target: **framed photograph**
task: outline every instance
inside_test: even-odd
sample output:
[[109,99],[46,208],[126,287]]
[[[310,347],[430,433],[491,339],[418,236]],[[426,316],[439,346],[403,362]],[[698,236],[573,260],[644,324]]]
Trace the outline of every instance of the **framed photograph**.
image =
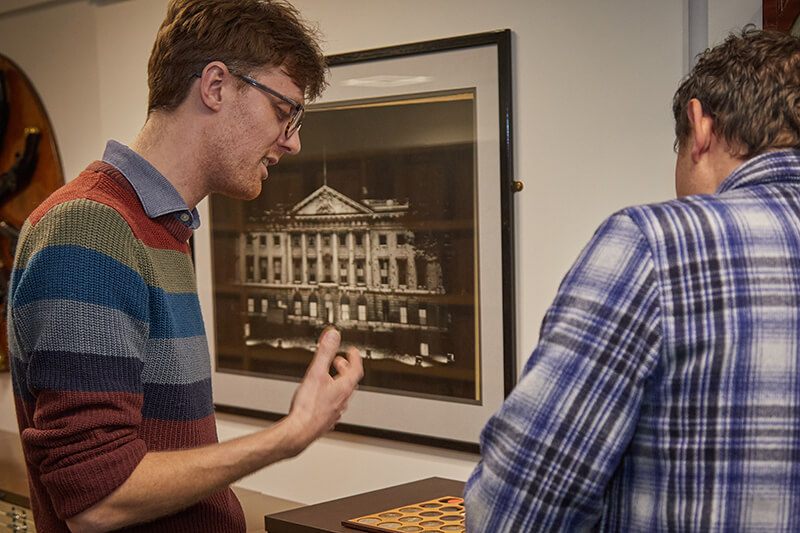
[[314,353],[319,332],[329,323],[341,329],[344,346],[357,346],[365,361],[365,376],[337,430],[477,452],[480,430],[516,383],[511,82],[511,32],[506,30],[329,56],[330,84],[322,99],[306,107],[299,155],[285,157],[271,171],[259,198],[246,202],[215,196],[201,204],[204,230],[195,235],[196,268],[214,366],[213,382],[217,410],[275,419],[286,414],[293,394]]

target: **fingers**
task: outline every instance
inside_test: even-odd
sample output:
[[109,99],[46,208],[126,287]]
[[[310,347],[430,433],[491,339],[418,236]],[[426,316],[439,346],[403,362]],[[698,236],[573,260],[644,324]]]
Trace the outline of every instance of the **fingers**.
[[[320,335],[316,352],[303,380],[294,395],[289,415],[293,426],[304,435],[303,442],[309,443],[327,431],[331,431],[347,409],[353,393],[364,374],[363,363],[359,351],[353,347],[349,347],[343,357],[337,355],[341,341],[341,334],[333,327],[328,327]],[[329,372],[332,365],[337,373],[333,378]]]
[[333,360],[333,365],[339,375],[343,375],[349,372],[350,368],[350,364],[345,358],[338,356]]
[[364,375],[363,360],[359,352],[356,348],[351,346],[347,351],[347,360],[350,366],[351,371],[356,383],[362,379]]
[[341,379],[347,379],[351,387],[355,386],[363,376],[363,361],[357,349],[353,347],[349,347],[346,354],[346,358],[339,356],[334,359],[333,364]]

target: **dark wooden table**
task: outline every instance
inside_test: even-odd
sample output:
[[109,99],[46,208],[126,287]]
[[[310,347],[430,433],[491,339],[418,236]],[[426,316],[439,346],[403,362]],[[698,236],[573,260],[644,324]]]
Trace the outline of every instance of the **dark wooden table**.
[[340,499],[290,510],[265,516],[266,530],[270,533],[356,533],[356,530],[341,525],[341,521],[394,508],[444,496],[461,496],[465,483],[443,478],[433,477],[422,480]]

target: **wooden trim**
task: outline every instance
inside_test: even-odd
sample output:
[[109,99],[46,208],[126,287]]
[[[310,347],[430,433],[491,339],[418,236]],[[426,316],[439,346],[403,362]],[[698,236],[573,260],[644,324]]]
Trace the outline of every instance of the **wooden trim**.
[[795,21],[800,14],[800,0],[763,0],[763,5],[762,20],[764,29],[775,30],[786,32],[790,31]]

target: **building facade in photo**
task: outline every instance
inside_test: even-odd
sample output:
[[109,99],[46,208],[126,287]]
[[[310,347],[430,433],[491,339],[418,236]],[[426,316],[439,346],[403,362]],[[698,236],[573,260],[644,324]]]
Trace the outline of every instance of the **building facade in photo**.
[[393,199],[355,201],[325,184],[287,211],[266,213],[261,220],[248,220],[238,239],[238,280],[247,294],[243,334],[249,347],[264,343],[275,347],[290,348],[310,342],[306,331],[318,331],[327,324],[334,324],[349,334],[349,343],[357,345],[367,358],[392,358],[408,364],[427,366],[436,361],[446,363],[455,357],[443,344],[449,321],[442,269],[435,246],[423,244],[420,232],[407,226],[405,217],[410,205]]

